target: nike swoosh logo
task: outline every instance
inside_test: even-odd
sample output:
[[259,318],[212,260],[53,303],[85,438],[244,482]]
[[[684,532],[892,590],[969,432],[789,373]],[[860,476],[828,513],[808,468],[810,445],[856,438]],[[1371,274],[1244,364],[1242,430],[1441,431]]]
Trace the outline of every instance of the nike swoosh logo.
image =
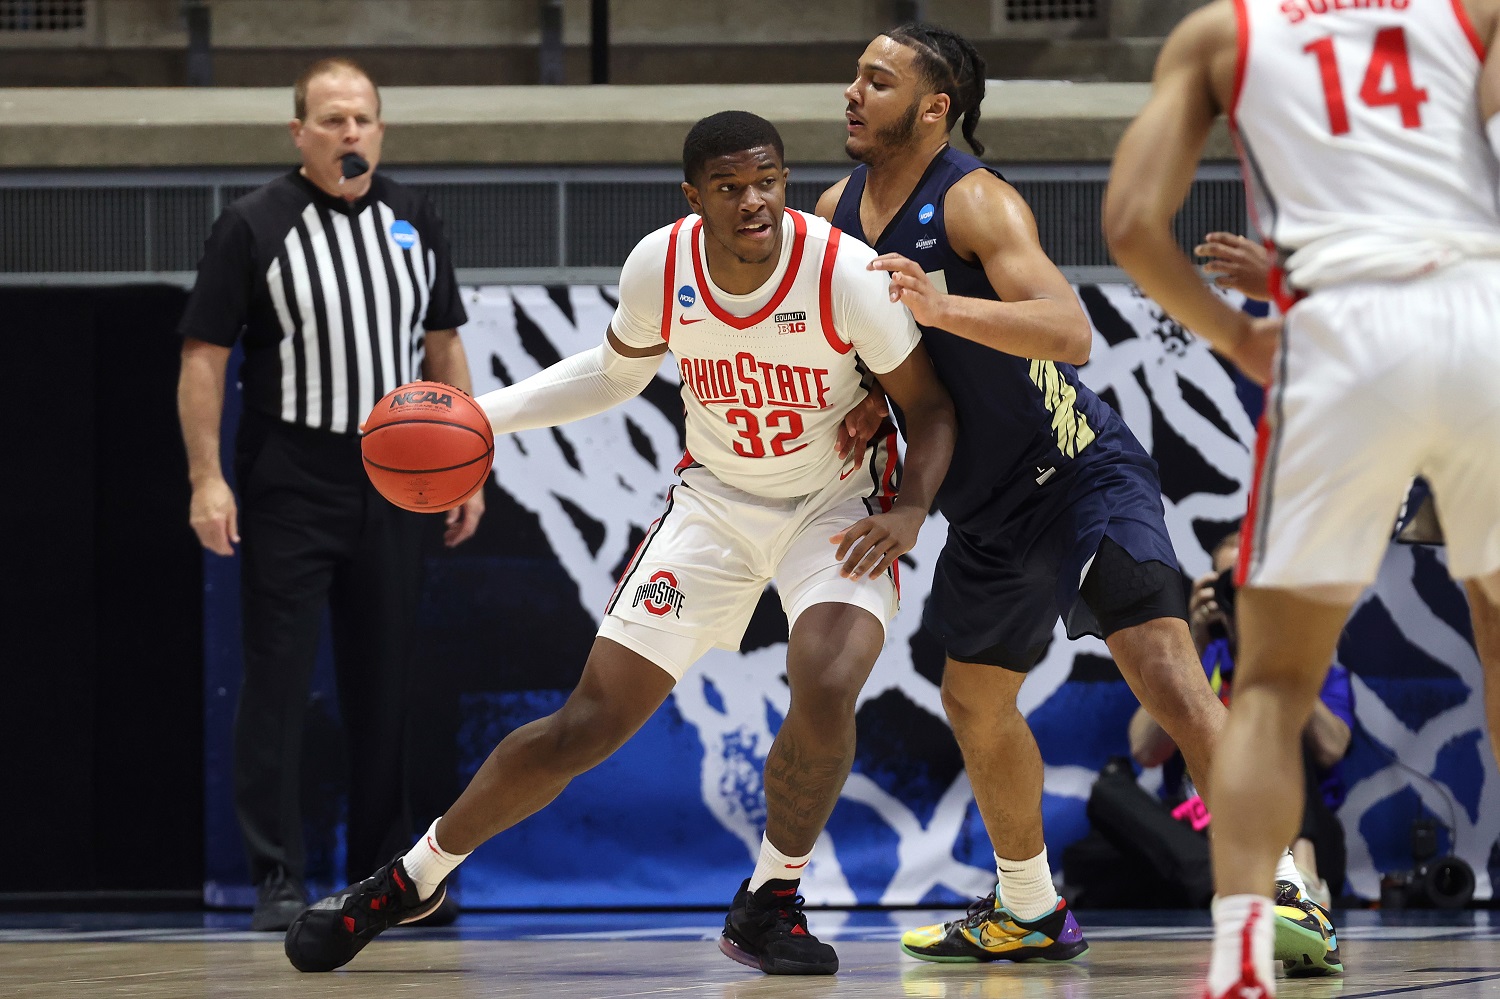
[[684,316],[679,318],[679,322],[683,325],[686,325],[704,321],[708,317],[689,318]]
[[839,477],[840,481],[847,479],[851,475],[858,471],[862,466],[858,464],[853,465],[847,470],[841,473]]

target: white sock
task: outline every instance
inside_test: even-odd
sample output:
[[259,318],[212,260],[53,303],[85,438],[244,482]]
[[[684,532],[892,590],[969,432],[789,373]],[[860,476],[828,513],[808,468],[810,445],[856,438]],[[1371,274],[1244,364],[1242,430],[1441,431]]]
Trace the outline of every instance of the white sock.
[[754,892],[769,880],[800,880],[812,854],[794,857],[784,854],[777,850],[763,834],[759,856],[748,886],[750,892]]
[[1279,858],[1274,876],[1277,881],[1289,881],[1305,896],[1307,892],[1307,886],[1300,871],[1295,864],[1291,851],[1289,849]]
[[[1212,905],[1215,934],[1208,978],[1208,997],[1220,997],[1242,979],[1247,960],[1253,970],[1257,984],[1264,988],[1266,997],[1274,997],[1276,983],[1273,956],[1273,906],[1270,898],[1254,895],[1235,895],[1217,898]],[[1248,941],[1249,955],[1245,952]]]
[[1009,860],[995,855],[998,880],[997,895],[1000,901],[1019,921],[1030,921],[1039,919],[1051,913],[1055,908],[1059,897],[1054,886],[1045,846],[1039,855],[1027,860]]
[[437,820],[434,821],[424,837],[418,841],[402,859],[405,870],[416,886],[419,898],[424,900],[431,897],[441,883],[469,854],[453,854],[443,851],[437,842]]

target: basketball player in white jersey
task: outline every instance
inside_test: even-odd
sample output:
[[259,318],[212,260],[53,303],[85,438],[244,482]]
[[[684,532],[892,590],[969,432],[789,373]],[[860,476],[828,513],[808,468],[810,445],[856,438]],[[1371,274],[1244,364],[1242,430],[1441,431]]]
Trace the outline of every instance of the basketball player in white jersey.
[[[1217,0],[1184,20],[1167,41],[1157,67],[1152,98],[1120,143],[1106,199],[1106,230],[1114,255],[1150,297],[1253,376],[1271,382],[1238,572],[1241,655],[1235,696],[1214,768],[1215,941],[1206,996],[1257,999],[1274,994],[1269,890],[1276,856],[1298,826],[1298,740],[1354,599],[1376,575],[1393,517],[1414,474],[1428,477],[1447,537],[1450,572],[1467,583],[1479,655],[1487,670],[1486,708],[1492,736],[1500,727],[1500,401],[1500,216],[1494,143],[1500,136],[1500,59],[1491,56],[1500,33],[1500,0]],[[1219,113],[1227,114],[1241,151],[1257,221],[1280,265],[1284,322],[1252,320],[1209,291],[1172,236],[1171,222],[1189,189],[1210,127]]]
[[[619,305],[602,345],[479,399],[498,433],[551,426],[592,415],[640,394],[653,378],[669,345],[680,368],[688,447],[661,517],[652,525],[616,588],[578,685],[560,711],[516,730],[498,745],[458,800],[413,849],[368,879],[312,906],[288,931],[285,951],[300,971],[324,971],[343,965],[381,930],[420,917],[441,902],[447,873],[480,844],[545,806],[576,776],[607,758],[653,714],[693,662],[714,646],[735,650],[766,584],[775,580],[790,624],[787,670],[791,705],[764,766],[768,824],[756,868],[735,895],[719,947],[729,957],[772,974],[833,974],[839,965],[833,949],[808,932],[797,883],[853,763],[856,698],[874,664],[897,603],[897,558],[912,548],[949,463],[956,432],[952,403],[934,373],[909,312],[888,298],[886,276],[866,269],[875,252],[812,215],[786,210],[782,141],[771,123],[744,112],[724,112],[697,122],[685,141],[683,190],[695,214],[644,238],[623,265]],[[864,396],[863,365],[908,414],[907,468],[896,493],[894,439],[883,440],[856,463],[835,453],[843,418]]]

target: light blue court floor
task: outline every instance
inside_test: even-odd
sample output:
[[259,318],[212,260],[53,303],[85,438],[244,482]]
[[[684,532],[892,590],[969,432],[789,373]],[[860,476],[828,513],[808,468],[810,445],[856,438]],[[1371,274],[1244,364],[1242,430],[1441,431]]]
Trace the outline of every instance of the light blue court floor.
[[[778,999],[792,996],[951,999],[1109,999],[1138,995],[1198,999],[1210,928],[1207,912],[1079,912],[1091,949],[1067,965],[932,965],[909,959],[895,945],[903,928],[960,916],[957,911],[813,911],[808,914],[812,931],[839,948],[842,970],[831,978],[771,978],[728,961],[715,948],[723,916],[714,912],[466,913],[449,929],[394,929],[371,945],[343,970],[325,975],[300,975],[283,958],[280,935],[250,932],[247,913],[0,913],[0,996],[57,999],[86,996],[237,999],[241,997],[538,997],[542,999]],[[1342,978],[1281,980],[1279,995],[1296,999],[1372,999],[1385,996],[1500,997],[1500,911],[1449,912],[1343,911],[1336,915],[1348,972]]]

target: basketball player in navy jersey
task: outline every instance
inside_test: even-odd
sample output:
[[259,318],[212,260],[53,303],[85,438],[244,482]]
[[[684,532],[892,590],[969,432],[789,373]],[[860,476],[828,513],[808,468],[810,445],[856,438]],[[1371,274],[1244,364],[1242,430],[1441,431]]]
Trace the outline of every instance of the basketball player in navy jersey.
[[[965,918],[904,933],[901,948],[914,957],[933,961],[1069,960],[1088,946],[1053,884],[1040,815],[1044,763],[1016,699],[1023,680],[1042,655],[1060,614],[1071,636],[1102,636],[1133,692],[1180,746],[1201,791],[1226,711],[1206,682],[1187,628],[1185,593],[1165,522],[1156,465],[1115,413],[1080,381],[1073,366],[1088,359],[1093,331],[1069,283],[1041,249],[1033,215],[1019,194],[980,159],[952,148],[948,135],[956,122],[976,154],[984,148],[974,137],[985,86],[984,65],[971,44],[951,31],[908,23],[876,38],[859,58],[857,79],[847,88],[848,154],[862,165],[821,197],[817,212],[882,253],[870,266],[891,273],[890,295],[910,308],[958,412],[959,440],[937,504],[951,527],[936,569],[924,623],[946,646],[942,696],[995,851],[998,884]],[[1305,889],[1288,854],[1277,874],[1300,899]]]

